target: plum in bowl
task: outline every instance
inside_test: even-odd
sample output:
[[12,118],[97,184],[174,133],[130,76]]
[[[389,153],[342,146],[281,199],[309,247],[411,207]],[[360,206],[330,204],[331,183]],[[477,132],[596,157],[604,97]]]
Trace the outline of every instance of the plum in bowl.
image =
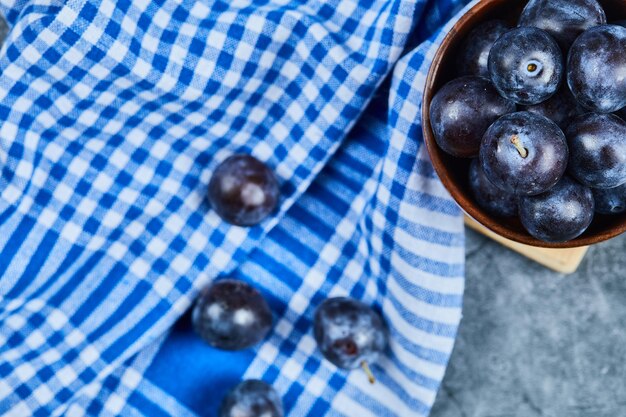
[[[435,171],[456,202],[474,220],[501,236],[531,246],[559,248],[586,246],[610,239],[626,231],[626,208],[613,203],[609,212],[602,201],[626,201],[626,184],[626,177],[619,177],[626,169],[626,126],[626,89],[621,75],[626,69],[626,15],[626,0],[481,0],[465,13],[446,36],[436,53],[427,77],[422,106],[422,121],[424,140]],[[586,127],[604,147],[600,150],[585,147],[588,137],[579,133]],[[593,59],[605,61],[601,78],[584,65]],[[612,166],[608,180],[591,182],[585,180],[605,175],[597,169]],[[608,45],[617,46],[624,51],[603,56]],[[515,216],[510,213],[511,200],[517,202],[520,208]],[[456,117],[465,113],[470,121],[466,126]],[[598,119],[607,125],[593,131]],[[464,92],[474,97],[475,103],[463,96]],[[494,96],[495,89],[507,103]],[[479,91],[486,80],[492,84]],[[573,16],[565,14],[575,5]],[[500,212],[493,207],[509,207]]]

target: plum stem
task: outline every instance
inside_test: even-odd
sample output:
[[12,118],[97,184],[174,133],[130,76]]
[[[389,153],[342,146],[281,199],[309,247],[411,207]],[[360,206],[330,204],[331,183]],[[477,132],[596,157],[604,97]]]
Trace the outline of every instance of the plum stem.
[[366,361],[362,361],[361,364],[361,366],[367,376],[370,383],[370,384],[374,384],[375,382],[375,378],[367,362]]
[[520,139],[518,135],[513,135],[510,140],[517,150],[522,158],[526,158],[528,155],[528,150],[522,146]]

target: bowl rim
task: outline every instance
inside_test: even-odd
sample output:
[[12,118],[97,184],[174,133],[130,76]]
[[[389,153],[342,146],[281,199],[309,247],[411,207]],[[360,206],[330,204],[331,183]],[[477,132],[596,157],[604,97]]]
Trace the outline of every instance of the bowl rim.
[[566,242],[547,242],[537,239],[526,233],[522,233],[509,229],[479,208],[476,203],[462,192],[459,184],[452,180],[445,170],[445,164],[441,157],[442,151],[435,142],[431,127],[429,109],[434,93],[435,82],[442,65],[443,60],[451,45],[455,41],[460,27],[464,26],[477,14],[481,14],[490,10],[494,3],[506,4],[508,0],[481,0],[471,8],[467,10],[448,32],[437,49],[427,74],[422,101],[422,131],[425,144],[432,164],[440,180],[456,202],[467,215],[488,229],[502,237],[530,246],[549,248],[571,248],[587,246],[608,240],[626,232],[626,219],[611,229],[590,235],[586,232],[574,239]]

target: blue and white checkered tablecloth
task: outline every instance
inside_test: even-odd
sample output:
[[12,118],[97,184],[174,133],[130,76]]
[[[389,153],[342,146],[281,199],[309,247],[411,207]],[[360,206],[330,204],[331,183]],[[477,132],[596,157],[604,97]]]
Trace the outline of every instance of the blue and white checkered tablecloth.
[[[223,394],[243,378],[260,378],[272,384],[282,396],[288,416],[407,417],[428,415],[445,370],[460,320],[464,278],[464,237],[460,212],[435,175],[422,144],[420,114],[422,91],[431,57],[465,1],[454,0],[1,0],[0,9],[12,28],[0,54],[0,416],[214,416]],[[275,317],[275,327],[266,341],[249,352],[225,353],[206,346],[190,331],[187,311],[200,290],[215,279],[228,276],[252,282],[267,296]],[[390,349],[374,369],[379,381],[371,386],[362,372],[343,372],[321,358],[311,333],[312,312],[328,295],[349,295],[380,308],[391,330]],[[219,162],[235,152],[251,153],[275,169],[281,185],[280,213],[259,226],[247,229],[226,225],[211,211],[205,195],[211,172]]]

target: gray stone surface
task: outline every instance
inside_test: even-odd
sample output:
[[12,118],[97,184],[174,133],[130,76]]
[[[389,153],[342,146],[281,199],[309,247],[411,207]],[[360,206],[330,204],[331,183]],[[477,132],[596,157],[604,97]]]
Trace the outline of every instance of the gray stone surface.
[[463,318],[454,352],[431,417],[626,417],[626,235],[591,248],[578,271],[572,275],[563,275],[552,272],[520,256],[473,232],[468,231],[467,250],[467,278]]

